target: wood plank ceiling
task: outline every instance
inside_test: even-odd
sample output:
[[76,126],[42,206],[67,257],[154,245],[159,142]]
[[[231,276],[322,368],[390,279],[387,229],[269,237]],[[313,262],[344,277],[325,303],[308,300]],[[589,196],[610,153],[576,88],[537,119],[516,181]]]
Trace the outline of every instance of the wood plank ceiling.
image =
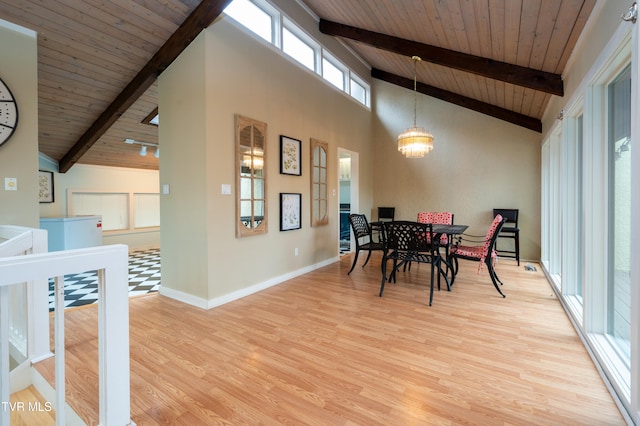
[[[419,91],[536,130],[553,90],[553,79],[558,79],[597,0],[305,0],[305,4],[321,19],[320,30],[340,38],[372,66],[372,76],[412,89],[414,68],[408,49],[418,46],[424,56],[418,70]],[[150,169],[158,169],[158,160],[149,154],[145,157],[138,155],[139,148],[122,142],[126,138],[158,143],[157,127],[141,123],[157,106],[156,77],[199,31],[213,21],[230,0],[112,0],[3,0],[0,4],[0,18],[38,32],[39,151],[60,162],[62,172],[77,163]],[[523,80],[505,81],[499,74],[526,76]],[[527,79],[534,83],[539,80],[544,87],[531,87]],[[447,60],[462,64],[455,69]],[[392,40],[387,46],[380,40]]]

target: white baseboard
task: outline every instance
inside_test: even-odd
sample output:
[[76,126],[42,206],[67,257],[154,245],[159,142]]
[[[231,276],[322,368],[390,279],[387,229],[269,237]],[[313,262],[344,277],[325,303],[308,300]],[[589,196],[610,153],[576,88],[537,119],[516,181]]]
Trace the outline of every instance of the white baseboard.
[[340,257],[334,257],[318,263],[284,274],[236,291],[227,294],[222,296],[207,300],[196,296],[163,286],[160,287],[160,294],[178,301],[203,309],[210,309],[239,299],[250,295],[294,278],[333,263],[339,261]]

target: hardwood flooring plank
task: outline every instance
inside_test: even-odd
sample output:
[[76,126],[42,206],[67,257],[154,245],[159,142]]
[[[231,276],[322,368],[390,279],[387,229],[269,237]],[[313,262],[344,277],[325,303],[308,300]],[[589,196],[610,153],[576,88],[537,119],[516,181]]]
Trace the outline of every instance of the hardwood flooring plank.
[[[380,279],[379,256],[373,255],[369,265],[347,276],[351,257],[244,298],[209,310],[195,308],[156,294],[130,300],[131,418],[139,425],[188,424],[274,425],[279,424],[384,425],[394,424],[449,425],[490,424],[621,425],[626,424],[580,340],[542,273],[526,271],[513,262],[500,260],[496,269],[504,283],[505,298],[498,296],[485,271],[478,275],[476,263],[464,262],[452,291],[435,291],[433,306],[428,307],[429,268],[413,267],[410,272],[399,272],[397,284],[387,284],[383,298],[378,297]],[[68,403],[83,406],[80,414],[90,425],[97,422],[97,387],[96,307],[67,311]],[[53,360],[46,360],[36,366],[51,381]],[[94,394],[87,401],[83,393]]]

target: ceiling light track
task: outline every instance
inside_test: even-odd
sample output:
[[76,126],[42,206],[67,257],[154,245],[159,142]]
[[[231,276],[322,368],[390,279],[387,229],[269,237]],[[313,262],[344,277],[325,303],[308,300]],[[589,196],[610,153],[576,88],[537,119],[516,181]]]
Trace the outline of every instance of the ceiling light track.
[[129,138],[124,140],[125,143],[133,145],[140,145],[141,147],[139,153],[140,156],[147,156],[147,147],[155,147],[156,149],[153,155],[155,158],[159,158],[160,154],[160,149],[158,143],[139,141]]

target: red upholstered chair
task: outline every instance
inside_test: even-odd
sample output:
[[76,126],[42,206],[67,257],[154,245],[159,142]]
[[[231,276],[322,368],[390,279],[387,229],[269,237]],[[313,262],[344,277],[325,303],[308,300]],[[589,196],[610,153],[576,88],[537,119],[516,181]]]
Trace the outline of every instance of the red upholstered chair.
[[[419,212],[417,218],[417,222],[420,223],[443,224],[453,224],[454,214],[449,212]],[[446,234],[443,234],[440,239],[440,244],[447,247],[450,243],[449,238]]]
[[497,259],[497,253],[495,249],[496,240],[501,229],[506,221],[499,213],[495,217],[485,237],[482,245],[476,245],[472,246],[459,244],[463,241],[474,241],[463,234],[458,243],[453,245],[450,250],[450,256],[453,261],[454,280],[458,270],[458,259],[462,259],[475,261],[479,261],[478,274],[486,264],[491,279],[497,291],[504,297],[505,297],[498,284],[503,284],[496,274],[494,267],[495,260]]

